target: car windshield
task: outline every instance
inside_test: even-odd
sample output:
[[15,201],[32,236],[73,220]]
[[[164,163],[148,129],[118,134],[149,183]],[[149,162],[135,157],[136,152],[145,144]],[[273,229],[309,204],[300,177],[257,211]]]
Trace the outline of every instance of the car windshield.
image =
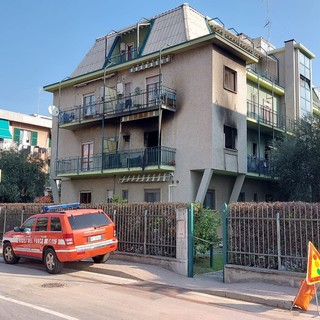
[[103,213],[101,212],[97,212],[95,213],[90,213],[81,215],[71,216],[68,218],[72,229],[74,230],[86,228],[91,227],[98,227],[108,225],[111,223],[107,216]]

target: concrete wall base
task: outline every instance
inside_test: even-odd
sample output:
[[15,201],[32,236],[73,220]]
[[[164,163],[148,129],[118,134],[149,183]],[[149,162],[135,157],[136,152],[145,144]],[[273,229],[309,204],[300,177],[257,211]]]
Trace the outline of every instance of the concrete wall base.
[[301,280],[302,280],[307,276],[303,273],[272,270],[266,269],[253,267],[249,267],[227,264],[224,268],[224,280],[226,283],[247,282],[257,282],[288,286],[292,287],[299,288],[301,284]]
[[117,260],[139,263],[155,265],[163,267],[163,268],[184,276],[188,276],[187,269],[187,261],[185,260],[181,260],[173,258],[160,257],[152,256],[148,256],[136,254],[129,253],[115,252],[113,255],[114,259],[119,259]]

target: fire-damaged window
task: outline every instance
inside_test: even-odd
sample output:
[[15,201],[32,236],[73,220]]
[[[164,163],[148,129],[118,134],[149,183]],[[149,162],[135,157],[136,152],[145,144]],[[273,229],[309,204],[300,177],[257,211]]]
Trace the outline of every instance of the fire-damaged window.
[[224,129],[225,143],[225,148],[232,149],[236,149],[236,143],[237,129],[226,125],[224,125]]

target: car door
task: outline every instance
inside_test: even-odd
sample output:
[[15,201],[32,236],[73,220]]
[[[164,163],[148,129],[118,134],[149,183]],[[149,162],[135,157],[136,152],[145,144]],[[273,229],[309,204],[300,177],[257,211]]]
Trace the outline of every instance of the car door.
[[20,228],[15,228],[13,235],[12,243],[14,250],[17,255],[20,255],[29,256],[32,249],[32,232],[33,226],[35,222],[35,218],[29,218],[24,222]]
[[32,249],[32,256],[36,258],[42,259],[42,253],[43,247],[48,241],[48,217],[46,216],[41,216],[39,217],[38,217],[35,223],[35,227],[33,232],[32,233],[32,240],[33,244]]

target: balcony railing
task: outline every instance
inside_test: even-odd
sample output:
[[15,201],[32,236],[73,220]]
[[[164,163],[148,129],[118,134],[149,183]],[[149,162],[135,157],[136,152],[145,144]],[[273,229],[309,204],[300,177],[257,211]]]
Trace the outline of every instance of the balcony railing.
[[137,90],[135,92],[125,95],[119,95],[116,97],[106,97],[106,101],[101,101],[88,105],[78,105],[64,111],[61,111],[59,115],[59,124],[78,123],[92,119],[101,119],[103,115],[106,119],[138,113],[146,111],[157,110],[161,105],[161,108],[168,109],[172,111],[176,111],[176,94],[175,90],[164,86],[162,86],[162,90],[158,91],[142,90],[135,89]]
[[56,172],[57,175],[68,174],[73,174],[108,171],[109,170],[123,169],[127,170],[133,168],[135,168],[142,171],[146,169],[150,166],[175,166],[175,157],[176,149],[165,147],[150,147],[143,149],[138,149],[127,151],[121,151],[110,153],[106,153],[89,157],[71,157],[57,160],[55,164]]
[[127,62],[135,59],[138,58],[138,51],[136,50],[127,50],[117,54],[113,54],[109,59],[109,65],[112,66]]
[[276,128],[282,130],[292,132],[296,122],[292,119],[280,114],[269,107],[268,106],[260,105],[253,101],[247,100],[247,116],[259,122]]
[[255,173],[261,175],[267,176],[271,176],[270,161],[270,160],[264,158],[260,158],[252,155],[248,155],[247,158],[247,171],[251,173]]
[[275,84],[279,85],[279,81],[278,76],[275,75],[269,72],[264,69],[260,68],[257,64],[252,64],[247,67],[247,70],[257,74],[263,78],[264,78]]

